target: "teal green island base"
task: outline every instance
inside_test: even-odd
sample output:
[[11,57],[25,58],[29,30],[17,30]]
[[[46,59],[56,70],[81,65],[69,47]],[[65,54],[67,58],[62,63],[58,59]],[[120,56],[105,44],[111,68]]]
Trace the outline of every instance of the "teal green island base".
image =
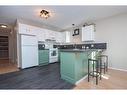
[[93,51],[89,51],[83,50],[85,51],[81,50],[62,50],[60,53],[60,71],[61,77],[62,79],[67,81],[73,84],[76,84],[80,79],[84,78],[87,74],[88,68],[88,63],[87,65],[88,61],[89,54]]

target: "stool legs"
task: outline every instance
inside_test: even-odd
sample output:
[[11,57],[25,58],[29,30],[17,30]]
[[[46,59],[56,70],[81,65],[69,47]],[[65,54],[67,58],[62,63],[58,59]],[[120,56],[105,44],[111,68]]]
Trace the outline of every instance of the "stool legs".
[[96,76],[96,85],[98,85],[98,76]]
[[102,71],[101,66],[102,66],[101,62],[101,58],[100,61],[100,81],[102,78],[101,77]]
[[98,60],[97,62],[96,66],[97,64],[96,69],[96,85],[98,85],[98,67],[99,69],[98,64]]
[[107,58],[106,63],[107,61],[106,66],[106,73],[108,70],[108,56],[106,56]]
[[[101,78],[101,73],[100,69],[101,71],[99,64],[100,62],[97,60],[88,59],[88,83],[90,79],[90,75],[91,76],[96,78],[96,86],[98,83],[98,78],[100,75],[100,80]],[[90,70],[90,66],[91,68],[90,63],[92,63],[92,73]]]
[[89,58],[88,61],[88,83],[89,81],[89,72],[90,74],[89,70],[90,72],[89,67]]
[[[100,56],[101,60],[100,58],[101,62],[100,61],[101,65],[100,63],[101,67],[100,65],[101,71],[103,68],[104,72],[103,70],[104,74],[108,71],[108,56],[104,55],[102,55]],[[105,60],[107,61],[103,62],[102,60],[103,58],[107,58]]]
[[93,64],[93,76],[91,77],[94,77],[94,60],[92,64]]
[[106,63],[104,63],[104,75],[106,71]]

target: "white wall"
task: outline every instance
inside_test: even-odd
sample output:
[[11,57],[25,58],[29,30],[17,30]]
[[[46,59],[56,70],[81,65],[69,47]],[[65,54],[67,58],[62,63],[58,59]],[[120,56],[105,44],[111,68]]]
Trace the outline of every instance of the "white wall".
[[109,61],[110,67],[114,68],[127,70],[127,54],[126,56],[127,50],[127,14],[121,14],[123,15],[119,15],[108,18],[103,20],[98,21],[94,22],[96,23],[96,30],[95,37],[96,41],[107,42],[108,44],[107,50],[106,53],[109,57]]
[[[109,58],[109,66],[113,68],[127,70],[127,53],[126,55],[127,51],[127,14],[120,14],[122,15],[113,16],[108,18],[95,21],[91,22],[96,24],[95,41],[96,42],[107,42],[107,51],[106,49],[105,54],[107,54]],[[82,43],[81,40],[81,33],[80,31],[80,35],[76,36],[72,37],[74,36],[71,37],[71,41],[77,43]]]

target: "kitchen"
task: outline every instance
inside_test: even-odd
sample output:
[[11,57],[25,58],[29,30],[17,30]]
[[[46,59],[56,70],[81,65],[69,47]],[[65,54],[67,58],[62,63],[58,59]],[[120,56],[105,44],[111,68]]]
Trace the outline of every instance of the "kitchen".
[[[126,58],[124,53],[126,49],[126,45],[124,44],[126,39],[126,35],[125,31],[127,30],[126,26],[127,20],[126,18],[127,16],[126,12],[127,8],[126,6],[65,6],[45,6],[46,10],[45,10],[38,6],[0,6],[1,16],[7,17],[7,19],[3,18],[2,19],[1,23],[4,23],[8,21],[13,22],[12,34],[14,34],[16,39],[12,40],[17,43],[14,45],[16,52],[11,53],[15,55],[14,57],[14,61],[17,65],[18,71],[0,75],[1,82],[0,89],[94,89],[94,87],[97,89],[126,89],[126,74],[127,65],[126,64]],[[98,72],[97,69],[101,67],[96,67],[99,63],[96,57],[101,53],[102,55],[106,55],[107,60],[104,64],[104,69],[98,69],[103,71]],[[93,79],[87,80],[91,74],[87,73],[89,72],[88,66],[90,60],[88,59],[92,59],[92,61],[96,61],[94,66],[94,62],[90,62],[94,69],[96,69],[95,74],[93,69]],[[125,75],[121,80],[119,78],[114,81],[112,80],[116,74]],[[11,85],[14,83],[9,83],[9,81],[13,81],[14,78],[15,82],[13,88]],[[5,15],[9,14],[9,10],[13,16],[8,17]],[[46,14],[44,13],[50,13],[54,15],[54,17],[49,14],[46,16],[42,16]],[[21,11],[21,13],[17,14],[12,14],[16,12]],[[59,15],[66,16],[62,18],[58,17]],[[76,11],[70,13],[69,13],[72,9]],[[79,11],[81,15],[74,13]],[[3,80],[4,76],[8,80]],[[102,80],[97,79],[102,77]],[[120,84],[116,81],[121,81]],[[90,86],[89,88],[90,83],[94,83]],[[121,82],[124,85],[120,86]],[[15,84],[19,82],[19,85]],[[53,9],[51,10],[48,11],[48,9]],[[30,14],[25,14],[28,12]],[[103,14],[98,14],[101,12]],[[105,85],[108,83],[108,86]],[[75,16],[77,19],[75,20]],[[36,11],[34,10],[39,9]]]

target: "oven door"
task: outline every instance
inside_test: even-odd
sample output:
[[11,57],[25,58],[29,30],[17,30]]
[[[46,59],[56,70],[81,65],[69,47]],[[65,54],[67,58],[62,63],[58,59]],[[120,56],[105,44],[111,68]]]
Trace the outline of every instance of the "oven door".
[[49,60],[50,63],[57,62],[58,60],[58,50],[54,49],[50,49]]
[[50,50],[50,58],[58,57],[58,51],[56,50]]

